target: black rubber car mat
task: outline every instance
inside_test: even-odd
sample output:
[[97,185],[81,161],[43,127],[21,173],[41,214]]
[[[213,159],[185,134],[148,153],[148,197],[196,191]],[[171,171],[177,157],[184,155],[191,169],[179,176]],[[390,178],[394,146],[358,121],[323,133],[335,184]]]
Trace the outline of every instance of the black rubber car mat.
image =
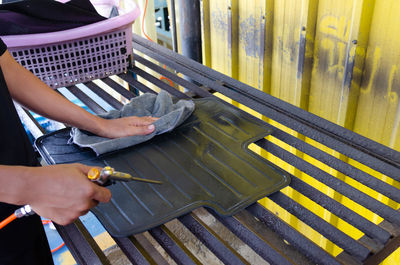
[[195,100],[196,106],[194,113],[181,125],[171,132],[160,135],[147,142],[121,150],[96,157],[93,151],[66,143],[68,142],[70,130],[64,129],[39,137],[35,144],[42,157],[50,164],[79,162],[102,167],[108,165],[119,171],[130,172],[133,176],[163,181],[161,185],[136,182],[116,183],[109,186],[112,193],[111,203],[100,204],[92,210],[110,234],[114,236],[126,236],[148,230],[201,206],[210,207],[222,215],[232,215],[259,199],[288,185],[290,180],[288,175],[266,160],[248,149],[249,144],[268,135],[271,131],[268,125],[241,110],[217,99],[209,98]]

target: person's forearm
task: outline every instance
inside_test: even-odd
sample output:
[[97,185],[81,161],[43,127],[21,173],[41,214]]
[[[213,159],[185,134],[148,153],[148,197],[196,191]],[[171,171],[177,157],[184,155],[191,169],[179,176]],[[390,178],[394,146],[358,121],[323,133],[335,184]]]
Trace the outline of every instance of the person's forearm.
[[7,85],[11,95],[18,103],[39,114],[49,118],[55,120],[96,133],[99,130],[101,119],[94,115],[86,111],[82,108],[74,104],[49,87],[30,72],[17,63],[7,51],[3,56],[0,57],[0,61]]
[[158,118],[148,117],[137,117],[133,116],[116,119],[103,119],[88,112],[82,108],[74,104],[49,87],[30,72],[17,63],[7,51],[0,58],[0,63],[8,88],[13,99],[29,109],[48,118],[62,122],[78,128],[86,130],[103,137],[116,138],[137,135],[144,135],[152,133],[155,128],[152,124]]
[[5,202],[10,204],[21,205],[27,204],[30,199],[30,192],[35,188],[32,186],[34,179],[30,178],[29,167],[19,166],[8,166],[0,165],[0,201]]

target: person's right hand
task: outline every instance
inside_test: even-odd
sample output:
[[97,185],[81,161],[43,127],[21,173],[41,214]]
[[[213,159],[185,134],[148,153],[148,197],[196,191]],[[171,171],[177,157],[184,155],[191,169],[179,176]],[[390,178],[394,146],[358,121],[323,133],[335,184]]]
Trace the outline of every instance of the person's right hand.
[[155,129],[153,123],[159,119],[159,118],[148,116],[140,117],[132,116],[115,119],[103,119],[98,116],[97,122],[98,126],[97,130],[91,132],[100,136],[110,138],[118,138],[136,135],[146,135],[152,133]]
[[100,186],[90,181],[87,176],[88,172],[91,167],[80,164],[65,164],[61,165],[56,165],[40,167],[31,167],[27,171],[32,181],[28,197],[28,203],[36,213],[43,217],[47,218],[58,224],[63,225],[71,223],[80,216],[86,214],[89,210],[100,202],[108,202],[111,198],[111,192],[106,188]]

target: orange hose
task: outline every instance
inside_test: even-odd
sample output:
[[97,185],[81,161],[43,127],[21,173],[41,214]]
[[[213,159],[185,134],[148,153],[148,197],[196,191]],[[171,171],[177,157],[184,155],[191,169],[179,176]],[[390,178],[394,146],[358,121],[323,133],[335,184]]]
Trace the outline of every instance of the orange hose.
[[[64,242],[62,243],[57,247],[51,250],[51,253],[53,253],[62,248],[65,244]],[[52,223],[52,221],[50,220],[42,220],[42,224],[44,225]]]
[[51,220],[42,220],[42,224],[45,225],[51,223]]
[[51,253],[53,253],[62,248],[65,244],[64,242],[57,247],[51,250]]
[[[144,12],[143,14],[141,26],[143,35],[149,40],[149,41],[154,42],[146,33],[144,29],[144,22],[147,8],[148,2],[148,0],[146,0],[145,5]],[[162,76],[161,75],[160,80],[164,80],[164,79],[168,81],[169,81],[170,84],[173,88],[173,82],[169,79],[166,77]],[[166,69],[166,67],[164,64],[164,69]]]
[[17,218],[15,214],[14,213],[8,217],[1,222],[0,225],[0,229],[1,229],[5,226],[9,224],[11,222]]
[[[8,217],[1,222],[0,223],[0,229],[1,229],[10,223],[17,218],[15,214],[14,213]],[[65,244],[64,242],[57,247],[51,250],[51,253],[53,253],[62,248]],[[43,225],[44,224],[48,224],[52,222],[49,220],[42,220]]]
[[161,75],[160,80],[164,80],[164,79],[168,81],[169,81],[171,87],[172,85],[173,87],[173,82],[169,79],[166,77],[162,76]]
[[142,32],[146,37],[149,40],[153,42],[153,40],[145,33],[144,28],[144,21],[146,13],[148,2],[148,0],[146,0],[145,5],[144,13],[143,14],[141,26],[142,26]]

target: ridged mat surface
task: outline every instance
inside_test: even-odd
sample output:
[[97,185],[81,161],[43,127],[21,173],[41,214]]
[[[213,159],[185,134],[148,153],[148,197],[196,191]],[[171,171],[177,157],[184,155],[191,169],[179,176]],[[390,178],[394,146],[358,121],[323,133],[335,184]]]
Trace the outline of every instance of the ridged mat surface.
[[145,231],[202,206],[210,207],[222,215],[232,215],[259,199],[288,185],[290,180],[289,176],[266,160],[248,149],[249,144],[268,135],[271,129],[261,121],[246,113],[217,99],[207,98],[195,100],[196,108],[193,114],[181,125],[171,132],[160,135],[145,143],[96,157],[93,151],[68,144],[70,129],[64,129],[39,137],[35,144],[42,157],[50,164],[79,162],[102,167],[108,165],[119,171],[128,172],[134,176],[163,181],[161,185],[138,182],[116,183],[108,186],[112,193],[111,203],[100,204],[92,210],[110,234],[114,236],[126,236]]

